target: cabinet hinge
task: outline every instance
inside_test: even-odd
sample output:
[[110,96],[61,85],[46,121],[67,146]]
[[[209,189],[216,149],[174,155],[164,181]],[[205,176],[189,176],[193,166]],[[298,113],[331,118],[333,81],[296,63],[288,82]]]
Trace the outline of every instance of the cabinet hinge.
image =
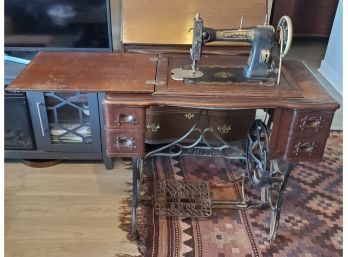
[[145,83],[147,85],[165,85],[165,81],[161,80],[146,80]]

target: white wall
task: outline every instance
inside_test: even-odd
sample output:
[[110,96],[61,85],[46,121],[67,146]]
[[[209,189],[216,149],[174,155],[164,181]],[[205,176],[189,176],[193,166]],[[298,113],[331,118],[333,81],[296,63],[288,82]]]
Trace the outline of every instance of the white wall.
[[321,63],[319,71],[332,85],[336,90],[339,93],[343,96],[343,41],[342,37],[343,31],[343,0],[339,0],[335,18],[331,32],[325,56]]

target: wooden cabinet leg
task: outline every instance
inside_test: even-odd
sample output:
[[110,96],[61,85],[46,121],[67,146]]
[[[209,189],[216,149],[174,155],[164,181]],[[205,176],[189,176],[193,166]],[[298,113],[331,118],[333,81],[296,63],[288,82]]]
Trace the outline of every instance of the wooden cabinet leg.
[[113,168],[113,158],[107,157],[107,156],[103,154],[103,160],[105,167],[105,169],[110,170],[114,169]]

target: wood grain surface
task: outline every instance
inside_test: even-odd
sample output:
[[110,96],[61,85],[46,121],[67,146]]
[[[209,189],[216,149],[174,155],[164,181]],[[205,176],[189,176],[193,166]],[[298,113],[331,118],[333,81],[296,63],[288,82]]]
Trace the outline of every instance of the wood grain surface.
[[[325,108],[330,109],[336,109],[339,105],[322,87],[306,66],[298,60],[284,60],[282,72],[283,78],[281,86],[268,87],[253,85],[231,85],[227,87],[223,85],[210,86],[200,85],[189,86],[181,83],[171,81],[170,74],[170,63],[156,66],[157,61],[149,61],[157,55],[140,54],[96,53],[40,53],[12,83],[6,90],[13,91],[67,91],[116,93],[116,100],[111,100],[114,95],[108,94],[108,101],[133,106],[161,105],[202,108],[254,108],[271,107],[319,109]],[[215,60],[218,66],[227,63],[232,66],[246,63],[246,56],[226,56],[216,55],[208,58],[203,57],[203,62],[206,58],[211,64]],[[147,85],[145,80],[152,80],[156,78],[159,81],[165,81],[164,85],[159,86]]]
[[266,0],[260,0],[245,1],[235,0],[222,0],[212,1],[190,0],[177,0],[173,1],[153,0],[125,0],[123,8],[123,43],[128,44],[134,43],[139,44],[191,44],[192,40],[192,32],[188,32],[192,26],[195,13],[199,12],[204,20],[206,27],[221,28],[239,28],[241,16],[244,16],[244,26],[254,26],[263,23],[265,19],[266,9]]
[[117,254],[130,254],[135,256],[139,255],[136,245],[128,241],[125,232],[120,229],[119,217],[122,211],[121,199],[129,197],[129,193],[125,191],[127,184],[131,182],[131,170],[126,169],[125,165],[120,162],[115,163],[114,170],[105,170],[103,163],[78,163],[64,163],[53,167],[37,169],[26,166],[20,163],[5,163],[5,257],[12,257],[113,257]]
[[51,52],[40,52],[18,77],[14,80],[9,88],[15,91],[25,90],[42,91],[73,91],[88,92],[109,91],[120,90],[127,92],[134,92],[151,93],[155,90],[153,85],[146,85],[144,81],[155,79],[156,63],[149,60],[156,55],[146,55],[128,54],[127,56],[123,54],[113,53]]
[[300,0],[274,0],[274,7],[273,18],[272,25],[277,26],[279,20],[283,15],[287,15],[292,19],[294,31],[293,30],[294,36],[299,37],[313,36],[318,37],[329,37],[334,19],[338,3],[338,0],[322,0],[318,1],[314,0],[308,0],[304,1]]

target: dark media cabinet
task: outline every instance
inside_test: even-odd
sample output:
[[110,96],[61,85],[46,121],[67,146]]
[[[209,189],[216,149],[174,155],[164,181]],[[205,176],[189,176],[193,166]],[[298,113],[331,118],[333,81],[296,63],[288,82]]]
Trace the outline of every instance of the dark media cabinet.
[[[104,95],[100,93],[94,93],[76,92],[63,94],[51,91],[39,92],[5,92],[5,159],[58,159],[81,160],[103,160],[107,168],[112,168],[111,159],[105,156],[103,144],[103,115],[100,115],[100,100]],[[4,13],[5,51],[11,61],[5,61],[5,89],[26,65],[20,64],[21,60],[12,60],[12,56],[30,60],[40,51],[112,52],[111,18],[110,1],[106,0],[49,1],[41,2],[29,0],[24,3],[17,1],[6,0]]]
[[[68,93],[46,92],[5,92],[5,129],[4,133],[5,153],[5,159],[48,159],[91,160],[103,160],[107,169],[112,168],[112,163],[103,150],[103,123],[104,125],[103,115],[100,115],[101,108],[100,101],[104,95],[100,93],[88,93],[78,92]],[[11,65],[7,63],[5,70],[5,87],[10,83],[13,78],[15,73],[21,70],[18,64]]]

